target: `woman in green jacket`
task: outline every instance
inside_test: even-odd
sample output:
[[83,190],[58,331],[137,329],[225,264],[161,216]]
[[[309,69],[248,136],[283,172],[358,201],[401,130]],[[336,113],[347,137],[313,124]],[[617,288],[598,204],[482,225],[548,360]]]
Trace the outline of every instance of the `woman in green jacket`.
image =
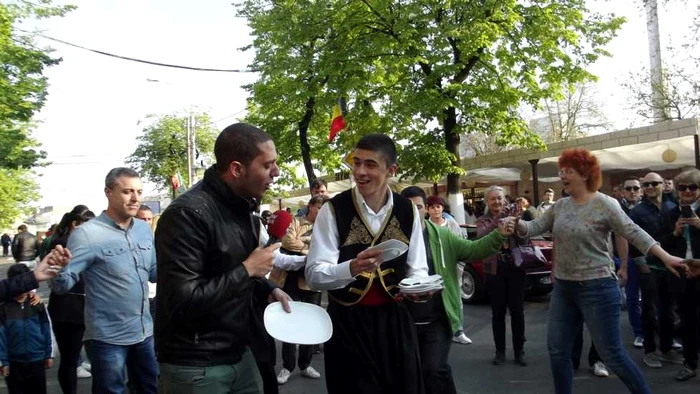
[[[475,241],[470,241],[452,233],[448,228],[436,225],[424,219],[424,238],[430,274],[438,274],[442,276],[444,289],[425,302],[406,302],[416,324],[426,394],[434,393],[447,394],[456,392],[448,360],[453,333],[462,328],[462,304],[457,263],[461,261],[481,259],[497,252],[502,244],[513,231],[513,225],[502,225],[488,235]],[[414,186],[409,186],[400,193],[414,202],[421,216],[425,217],[426,207],[425,208],[426,196],[423,190]]]

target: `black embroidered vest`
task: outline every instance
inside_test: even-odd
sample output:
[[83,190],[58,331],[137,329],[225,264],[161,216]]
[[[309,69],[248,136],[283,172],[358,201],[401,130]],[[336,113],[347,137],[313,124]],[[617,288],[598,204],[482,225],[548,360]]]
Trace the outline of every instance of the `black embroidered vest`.
[[[393,207],[386,217],[378,233],[374,234],[360,213],[362,208],[359,204],[352,189],[337,195],[330,200],[332,211],[336,220],[339,236],[339,262],[351,260],[367,248],[391,239],[395,239],[409,244],[411,236],[414,217],[412,202],[397,193],[393,193]],[[342,289],[332,290],[328,292],[334,301],[347,306],[356,304],[364,297],[374,281],[378,281],[390,297],[394,297],[399,291],[398,286],[399,282],[405,278],[407,270],[407,252],[396,258],[382,263],[378,269],[370,273],[362,272],[349,284]]]

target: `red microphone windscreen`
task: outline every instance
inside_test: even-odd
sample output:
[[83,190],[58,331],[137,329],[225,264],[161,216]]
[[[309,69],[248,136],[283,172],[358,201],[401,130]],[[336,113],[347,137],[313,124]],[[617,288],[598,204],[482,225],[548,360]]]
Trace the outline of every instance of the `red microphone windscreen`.
[[282,239],[285,235],[288,228],[292,222],[293,218],[290,213],[284,210],[278,210],[272,214],[268,220],[268,224],[267,231],[270,237],[274,237],[278,239]]

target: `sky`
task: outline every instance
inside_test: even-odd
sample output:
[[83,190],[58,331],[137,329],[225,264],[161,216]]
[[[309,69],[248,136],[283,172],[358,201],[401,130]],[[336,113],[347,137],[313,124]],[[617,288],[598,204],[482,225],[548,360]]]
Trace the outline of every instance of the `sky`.
[[[220,130],[243,116],[248,93],[240,87],[257,79],[255,73],[218,73],[178,70],[141,64],[107,57],[40,38],[36,43],[54,48],[54,55],[62,57],[63,61],[45,72],[50,84],[47,104],[35,118],[41,122],[35,133],[52,164],[40,170],[41,206],[69,206],[85,204],[97,213],[107,207],[104,192],[104,177],[111,168],[124,165],[124,159],[135,150],[139,136],[149,114],[168,114],[194,108],[207,111]],[[238,50],[252,41],[246,21],[237,17],[231,0],[203,0],[199,1],[171,0],[56,0],[55,4],[75,4],[79,8],[63,18],[54,18],[34,23],[45,35],[86,47],[125,56],[166,63],[208,68],[245,69],[252,61],[253,53]],[[598,97],[605,104],[608,117],[618,129],[642,124],[628,109],[626,94],[620,86],[630,74],[648,63],[645,15],[638,0],[601,1],[591,5],[596,10],[613,12],[627,17],[628,21],[608,48],[614,57],[601,60],[590,69],[599,76]],[[662,45],[682,40],[693,14],[686,6],[677,5],[660,11]],[[146,184],[145,194],[154,194],[153,185]]]

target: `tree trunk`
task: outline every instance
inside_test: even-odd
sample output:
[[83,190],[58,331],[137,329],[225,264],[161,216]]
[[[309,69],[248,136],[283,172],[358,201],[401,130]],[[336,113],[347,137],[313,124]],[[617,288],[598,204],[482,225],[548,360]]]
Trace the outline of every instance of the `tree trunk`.
[[306,110],[299,124],[299,136],[300,148],[303,162],[309,184],[309,188],[316,179],[311,158],[311,149],[308,140],[307,132],[315,109],[315,97],[310,97],[306,103]]
[[[457,119],[456,110],[453,106],[443,110],[443,124],[445,136],[446,148],[455,157],[452,163],[455,166],[460,166],[460,159],[459,150],[460,136],[457,129],[455,131]],[[459,174],[449,173],[447,177],[448,205],[449,203],[452,216],[454,216],[458,223],[465,224],[465,218],[463,206],[464,201],[463,196],[460,192],[460,178]]]

